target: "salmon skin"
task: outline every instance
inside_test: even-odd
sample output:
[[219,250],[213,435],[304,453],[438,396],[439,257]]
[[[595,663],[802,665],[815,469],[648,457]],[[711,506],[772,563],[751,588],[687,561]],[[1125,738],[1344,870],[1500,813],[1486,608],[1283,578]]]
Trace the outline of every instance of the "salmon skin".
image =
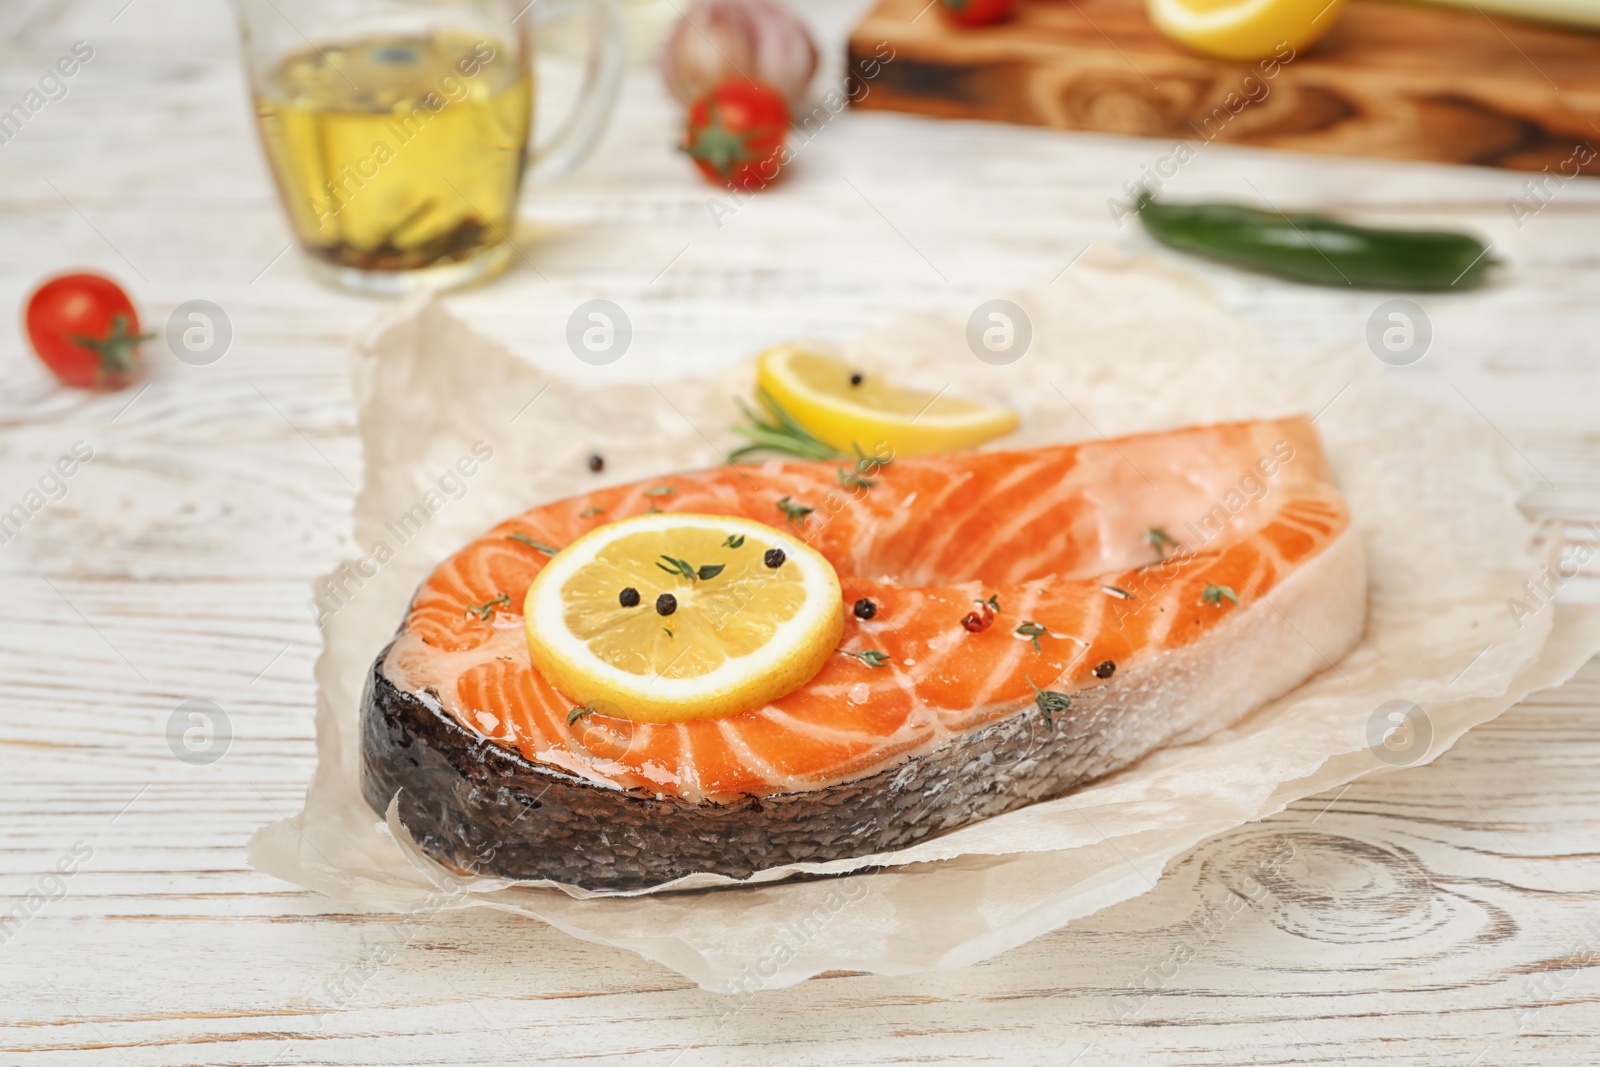
[[[766,867],[875,854],[1072,790],[1167,746],[1207,737],[1338,661],[1363,632],[1367,600],[1363,547],[1306,418],[1208,426],[1021,451],[895,458],[861,484],[845,484],[839,463],[775,461],[668,476],[546,504],[500,524],[442,563],[419,588],[398,634],[373,665],[363,701],[363,793],[383,813],[398,793],[400,819],[427,852],[459,870],[609,890],[648,888],[700,871],[742,878]],[[654,725],[592,713],[567,722],[572,704],[532,669],[520,612],[526,588],[554,552],[596,525],[654,510],[745,516],[815,546],[837,569],[845,595],[843,651],[878,650],[889,658],[881,667],[841,653],[800,689],[763,707],[720,719]],[[860,598],[877,607],[868,621],[848,610]]]

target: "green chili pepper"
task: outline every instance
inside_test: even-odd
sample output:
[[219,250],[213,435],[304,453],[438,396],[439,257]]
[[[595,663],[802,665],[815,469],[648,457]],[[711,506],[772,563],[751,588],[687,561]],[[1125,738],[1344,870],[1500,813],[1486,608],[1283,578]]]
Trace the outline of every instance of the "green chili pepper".
[[1357,226],[1316,214],[1288,215],[1222,203],[1160,204],[1145,194],[1139,200],[1139,216],[1146,230],[1157,240],[1172,247],[1228,263],[1318,285],[1421,290],[1463,289],[1478,283],[1494,260],[1487,255],[1487,246],[1470,235],[1445,231],[1390,230]]

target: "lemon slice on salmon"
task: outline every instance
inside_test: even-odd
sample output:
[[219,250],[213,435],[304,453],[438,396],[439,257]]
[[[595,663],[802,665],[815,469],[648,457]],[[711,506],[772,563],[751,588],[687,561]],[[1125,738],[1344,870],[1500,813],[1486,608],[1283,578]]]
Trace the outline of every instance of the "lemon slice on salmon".
[[757,384],[808,432],[848,457],[857,449],[865,453],[883,454],[880,444],[886,443],[894,455],[931,454],[971,447],[1013,431],[1019,423],[1016,413],[998,406],[901,387],[871,374],[866,374],[835,357],[787,344],[770,348],[758,357]]
[[1342,12],[1344,0],[1149,0],[1148,13],[1155,26],[1173,40],[1203,54],[1224,59],[1248,61],[1275,57],[1286,62],[1321,38],[1333,26]]
[[844,621],[840,583],[828,560],[798,539],[756,521],[725,516],[670,513],[637,516],[597,527],[561,550],[530,584],[523,607],[530,651],[539,673],[574,703],[574,716],[586,709],[645,722],[670,722],[726,716],[773,701],[810,681],[838,646]]

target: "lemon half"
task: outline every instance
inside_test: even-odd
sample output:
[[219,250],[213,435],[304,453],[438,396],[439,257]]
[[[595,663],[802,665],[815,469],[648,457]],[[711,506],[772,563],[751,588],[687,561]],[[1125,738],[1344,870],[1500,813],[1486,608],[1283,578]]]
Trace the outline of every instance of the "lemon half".
[[720,717],[757,707],[797,689],[815,675],[838,646],[844,623],[841,588],[835,571],[823,556],[794,537],[752,520],[724,516],[668,513],[639,516],[597,527],[558,553],[530,584],[523,607],[530,651],[538,671],[577,707],[649,723]]
[[1241,62],[1275,57],[1286,62],[1321,38],[1335,24],[1342,12],[1345,0],[1149,0],[1148,12],[1155,26],[1170,38],[1200,53]]
[[881,455],[880,444],[887,444],[893,455],[931,454],[970,447],[1013,431],[1018,425],[1017,413],[997,406],[898,386],[872,374],[862,373],[841,359],[787,344],[768,349],[758,358],[757,383],[808,431],[848,456],[856,446],[866,453]]

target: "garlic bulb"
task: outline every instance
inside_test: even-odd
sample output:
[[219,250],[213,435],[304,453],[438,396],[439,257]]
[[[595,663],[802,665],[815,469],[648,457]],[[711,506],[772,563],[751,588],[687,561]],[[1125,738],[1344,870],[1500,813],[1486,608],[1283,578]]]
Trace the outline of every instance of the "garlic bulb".
[[776,0],[697,0],[676,24],[662,51],[662,73],[667,87],[674,97],[687,106],[728,76],[744,76],[767,84],[782,94],[792,106],[799,105],[817,67],[817,49],[803,22]]

